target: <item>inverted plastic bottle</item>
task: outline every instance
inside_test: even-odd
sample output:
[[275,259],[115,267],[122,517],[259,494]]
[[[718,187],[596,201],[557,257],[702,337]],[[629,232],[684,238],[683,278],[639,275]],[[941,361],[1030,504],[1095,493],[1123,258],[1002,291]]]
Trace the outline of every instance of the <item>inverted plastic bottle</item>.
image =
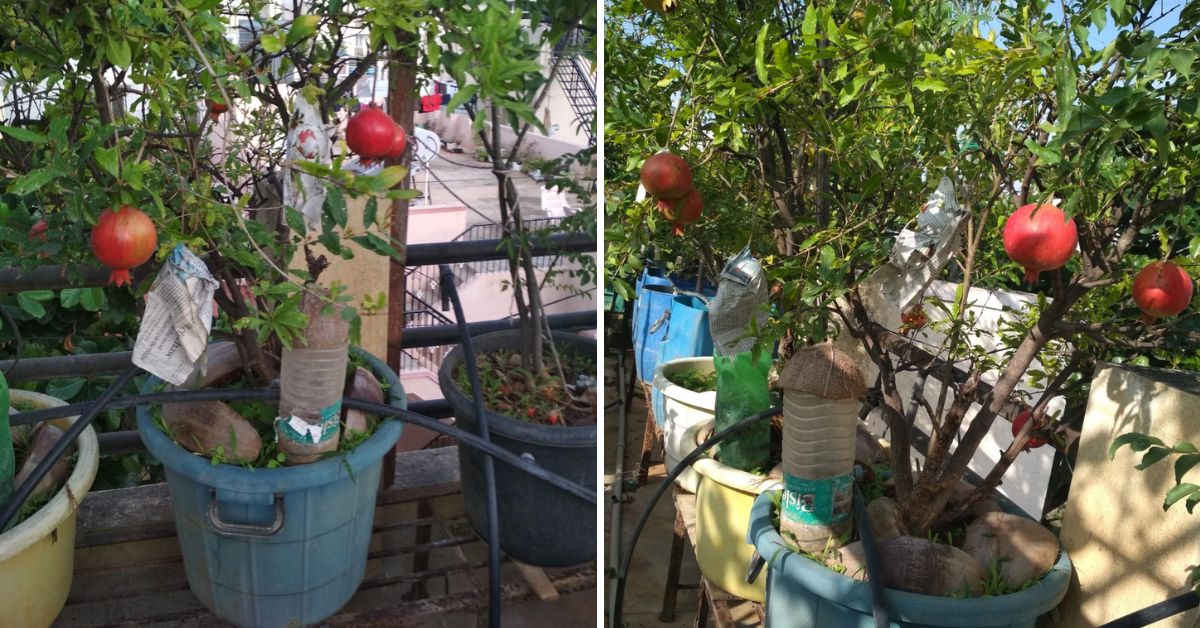
[[847,532],[852,524],[853,472],[858,411],[865,392],[865,384],[858,366],[850,356],[827,344],[801,349],[789,360],[780,373],[780,384],[783,389],[783,439],[782,466],[785,487],[780,518],[781,531],[792,537],[805,550],[820,551]]
[[310,318],[303,337],[293,342],[292,348],[283,350],[281,362],[279,416],[275,426],[280,448],[285,453],[287,464],[302,464],[316,461],[323,453],[337,450],[340,431],[341,402],[346,378],[349,325],[340,316],[341,308],[335,306],[329,314],[321,314],[327,301],[307,292],[301,298],[299,309]]

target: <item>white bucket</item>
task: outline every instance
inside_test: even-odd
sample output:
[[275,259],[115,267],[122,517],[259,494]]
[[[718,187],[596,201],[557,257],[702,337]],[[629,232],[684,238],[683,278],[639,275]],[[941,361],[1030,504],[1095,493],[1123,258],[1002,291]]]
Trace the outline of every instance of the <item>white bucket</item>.
[[[659,365],[655,371],[653,384],[663,397],[662,410],[664,414],[663,429],[664,434],[666,466],[668,472],[694,449],[695,443],[685,443],[685,433],[690,427],[714,419],[716,391],[696,392],[671,382],[670,376],[690,370],[706,373],[714,372],[713,357],[679,358]],[[695,494],[699,484],[699,476],[689,467],[676,478],[677,486]]]

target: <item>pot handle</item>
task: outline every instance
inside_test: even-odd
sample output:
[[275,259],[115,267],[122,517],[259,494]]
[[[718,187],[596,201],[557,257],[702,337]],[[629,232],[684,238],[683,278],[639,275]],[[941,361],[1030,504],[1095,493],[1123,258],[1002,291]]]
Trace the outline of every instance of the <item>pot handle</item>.
[[753,554],[745,577],[745,582],[752,585],[759,575],[766,562],[756,549]]
[[[228,536],[255,537],[268,537],[276,534],[283,528],[285,517],[282,495],[266,495],[273,501],[275,508],[275,515],[271,523],[264,525],[233,523],[224,521],[220,518],[218,505],[222,500],[218,498],[220,491],[215,491],[210,498],[207,514],[209,524],[215,532]],[[238,503],[238,500],[231,500],[232,503]]]

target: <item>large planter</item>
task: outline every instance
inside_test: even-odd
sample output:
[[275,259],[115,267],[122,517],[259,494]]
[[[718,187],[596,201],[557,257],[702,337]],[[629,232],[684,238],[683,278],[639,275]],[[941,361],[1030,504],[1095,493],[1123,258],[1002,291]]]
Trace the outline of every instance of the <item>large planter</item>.
[[[65,485],[32,516],[0,535],[0,628],[37,628],[51,625],[66,602],[72,581],[77,508],[89,491],[97,473],[99,456],[97,436],[91,426],[81,432],[76,442],[78,457]],[[40,409],[67,405],[63,401],[45,394],[10,389],[10,400],[27,402]],[[65,431],[78,417],[50,421]]]
[[[753,504],[747,539],[768,562],[767,573],[766,624],[767,628],[868,628],[874,626],[869,585],[833,571],[787,548],[771,520],[772,501],[769,495],[761,495]],[[999,596],[959,598],[924,595],[888,589],[886,594],[891,625],[901,628],[923,628],[946,627],[1033,628],[1038,617],[1054,608],[1064,597],[1070,580],[1071,564],[1065,550],[1049,572],[1036,584],[1019,592]]]
[[[581,564],[596,558],[596,507],[503,462],[494,464],[501,550],[517,561],[542,567],[563,567]],[[594,487],[596,482],[596,425],[565,427],[533,424],[486,410],[490,438],[493,443],[581,486]],[[466,445],[459,448],[461,484],[468,521],[480,536],[486,538],[487,524],[487,503],[483,469],[485,454]],[[465,358],[460,344],[446,355],[439,370],[439,382],[445,397],[452,407],[459,427],[472,433],[480,433],[471,391],[458,388],[452,375]],[[473,337],[472,344],[476,354],[519,349],[520,330],[508,330]],[[553,338],[560,353],[575,353],[595,360],[595,339],[579,335],[555,332]]]
[[[392,452],[403,428],[398,420],[383,420],[372,436],[349,453],[298,466],[254,470],[227,464],[213,465],[209,459],[194,454],[175,443],[153,421],[146,406],[137,409],[139,435],[149,451],[164,464],[189,588],[217,617],[242,626],[296,626],[317,623],[337,612],[356,592],[365,571],[382,460]],[[376,377],[390,385],[388,403],[394,407],[406,408],[406,396],[395,373],[382,362],[359,349],[351,350],[365,358]],[[158,383],[152,378],[146,389]]]
[[[662,417],[665,446],[666,468],[673,469],[695,446],[695,442],[685,442],[685,435],[688,428],[701,423],[714,420],[716,391],[698,392],[687,389],[672,382],[672,376],[687,371],[696,371],[700,373],[713,373],[714,369],[712,357],[676,359],[658,366],[654,379],[654,399],[661,399],[661,408],[656,410],[656,415]],[[676,484],[693,494],[697,491],[700,478],[693,469],[688,468],[676,478]]]
[[[693,463],[692,468],[700,477],[696,500],[696,533],[695,546],[698,566],[702,574],[712,583],[736,596],[759,602],[766,600],[766,576],[762,573],[750,584],[744,580],[755,549],[747,544],[747,525],[755,498],[763,492],[782,488],[782,480],[774,473],[770,477],[753,474],[728,466],[706,454]],[[685,433],[684,442],[698,444],[714,424],[710,421],[690,427]]]

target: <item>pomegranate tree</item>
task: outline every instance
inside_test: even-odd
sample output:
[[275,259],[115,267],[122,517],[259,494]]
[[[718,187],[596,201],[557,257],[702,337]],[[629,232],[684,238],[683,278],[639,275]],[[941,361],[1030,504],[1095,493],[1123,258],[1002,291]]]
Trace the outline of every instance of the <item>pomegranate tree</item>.
[[389,115],[377,108],[371,107],[362,110],[350,119],[346,128],[346,142],[350,149],[363,160],[373,160],[382,158],[391,154],[396,138],[396,131],[398,127]]
[[1148,324],[1158,317],[1169,317],[1178,315],[1190,304],[1194,291],[1193,281],[1183,269],[1171,262],[1153,262],[1144,267],[1135,278],[1132,288],[1132,295],[1136,304],[1143,311],[1142,321]]
[[147,262],[157,248],[157,234],[154,224],[146,214],[132,207],[123,206],[118,209],[108,209],[102,212],[91,234],[91,247],[96,258],[104,265],[112,270],[109,280],[110,284],[118,286],[129,284],[131,280],[129,270]]
[[1078,242],[1078,233],[1073,219],[1068,219],[1058,207],[1050,204],[1027,204],[1015,211],[1006,221],[1003,233],[1003,242],[1005,250],[1011,259],[1025,268],[1025,280],[1029,283],[1036,283],[1040,272],[1061,268],[1072,257]]

